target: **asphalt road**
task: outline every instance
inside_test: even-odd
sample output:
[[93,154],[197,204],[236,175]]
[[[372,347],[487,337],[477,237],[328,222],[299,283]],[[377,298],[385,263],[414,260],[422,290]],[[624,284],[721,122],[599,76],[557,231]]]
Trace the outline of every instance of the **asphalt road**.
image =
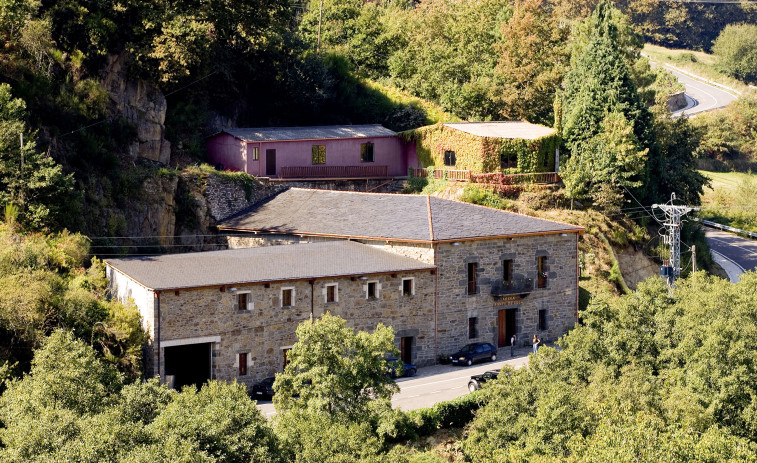
[[736,95],[716,86],[708,84],[665,66],[685,87],[685,95],[688,103],[686,108],[673,113],[674,116],[691,115],[724,107],[737,98]]
[[[419,368],[416,376],[411,378],[400,378],[396,380],[401,390],[391,398],[393,407],[406,411],[433,406],[436,403],[453,399],[469,393],[467,386],[471,376],[493,369],[499,370],[506,364],[518,369],[528,363],[528,354],[531,353],[531,348],[524,348],[516,349],[516,356],[511,359],[509,347],[499,349],[497,361],[476,364],[470,367],[446,365],[436,365]],[[262,400],[258,402],[258,407],[268,419],[276,413],[271,401]]]
[[[745,238],[723,231],[712,229],[705,229],[705,234],[711,250],[718,253],[735,265],[733,271],[739,272],[757,269],[757,241]],[[733,278],[730,271],[729,276]]]

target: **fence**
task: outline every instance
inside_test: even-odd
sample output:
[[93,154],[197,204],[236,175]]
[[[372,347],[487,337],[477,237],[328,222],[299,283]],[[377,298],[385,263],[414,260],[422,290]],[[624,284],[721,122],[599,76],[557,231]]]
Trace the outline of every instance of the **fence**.
[[458,181],[469,181],[473,183],[477,183],[489,185],[514,185],[537,184],[553,184],[558,183],[562,180],[557,172],[549,172],[518,174],[489,173],[485,174],[475,174],[468,170],[426,169],[418,169],[410,167],[409,172],[411,177],[427,178],[432,174],[434,179],[442,179]]
[[369,166],[314,166],[282,167],[280,176],[283,178],[354,178],[379,177],[388,177],[388,166],[374,165]]

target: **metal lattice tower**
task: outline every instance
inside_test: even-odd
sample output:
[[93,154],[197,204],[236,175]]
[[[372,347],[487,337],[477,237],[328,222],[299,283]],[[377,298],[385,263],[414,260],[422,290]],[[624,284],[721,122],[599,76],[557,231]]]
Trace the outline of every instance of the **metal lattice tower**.
[[666,204],[654,204],[652,208],[659,208],[666,214],[666,221],[662,224],[667,230],[667,235],[663,235],[664,244],[668,246],[668,258],[666,263],[663,255],[663,265],[661,268],[661,275],[666,276],[670,287],[673,287],[675,279],[679,277],[682,269],[681,264],[680,249],[681,243],[680,234],[682,222],[682,217],[689,212],[699,210],[699,207],[681,206],[677,206],[672,203],[675,199],[675,194],[673,193],[670,201]]

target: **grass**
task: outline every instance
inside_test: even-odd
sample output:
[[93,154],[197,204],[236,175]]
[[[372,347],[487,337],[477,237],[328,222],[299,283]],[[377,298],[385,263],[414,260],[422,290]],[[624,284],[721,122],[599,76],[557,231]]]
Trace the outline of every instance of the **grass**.
[[670,49],[656,45],[646,44],[643,49],[643,53],[649,57],[651,61],[662,64],[669,64],[697,75],[731,88],[740,92],[744,92],[748,90],[748,85],[721,72],[717,67],[717,58],[715,55],[698,51],[678,49]]
[[702,209],[699,213],[699,217],[711,221],[750,231],[757,232],[757,175],[751,173],[699,171],[711,180],[711,186],[706,188],[702,197]]
[[405,104],[414,104],[421,108],[425,113],[428,119],[434,124],[441,122],[459,122],[463,120],[451,113],[444,111],[441,107],[423,99],[413,96],[406,92],[394,87],[370,80],[366,80],[362,82],[367,86],[382,93],[394,103]]

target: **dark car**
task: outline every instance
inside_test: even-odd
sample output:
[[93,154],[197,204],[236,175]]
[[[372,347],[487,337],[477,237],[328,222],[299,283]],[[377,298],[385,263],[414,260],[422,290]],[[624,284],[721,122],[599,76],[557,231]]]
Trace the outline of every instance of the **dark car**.
[[250,395],[253,399],[260,398],[266,398],[270,399],[274,396],[273,384],[276,377],[267,377],[261,381],[256,383],[251,387],[250,391]]
[[497,350],[491,343],[472,343],[466,345],[457,352],[450,356],[450,360],[452,364],[469,366],[478,361],[484,361],[488,360],[495,361],[496,359]]
[[395,358],[391,357],[387,358],[388,366],[387,375],[392,378],[397,378],[397,371],[403,366],[403,376],[408,377],[416,376],[415,375],[417,372],[417,367],[412,364],[405,363]]
[[499,370],[489,370],[481,374],[477,375],[473,375],[468,383],[468,388],[470,392],[481,389],[483,383],[488,381],[497,379],[499,374]]

